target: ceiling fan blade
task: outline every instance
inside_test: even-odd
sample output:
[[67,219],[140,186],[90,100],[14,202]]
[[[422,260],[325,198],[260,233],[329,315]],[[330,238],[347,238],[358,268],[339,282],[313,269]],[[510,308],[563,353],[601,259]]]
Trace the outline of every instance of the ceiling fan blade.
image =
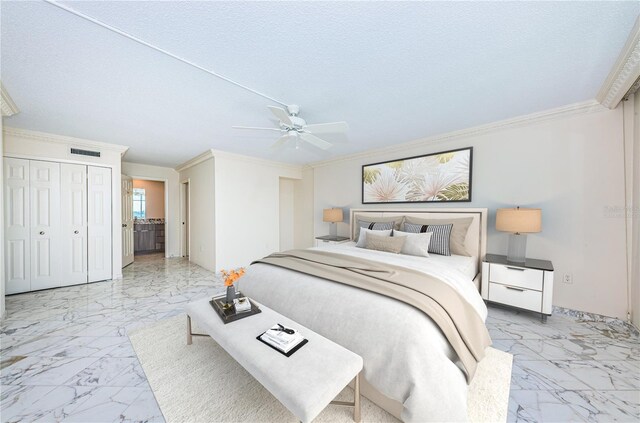
[[256,127],[238,126],[232,126],[232,128],[237,129],[241,129],[260,130],[266,130],[277,131],[281,132],[282,130],[278,128],[274,128]]
[[271,146],[271,149],[278,149],[282,147],[289,139],[289,138],[288,134],[286,134],[282,136]]
[[272,106],[267,106],[272,113],[282,122],[289,126],[293,126],[293,123],[290,118],[287,112],[283,109],[278,107]]
[[325,150],[331,147],[333,145],[328,142],[317,137],[309,133],[305,133],[303,132],[299,134],[301,139],[321,149]]
[[348,131],[349,127],[346,122],[334,122],[330,123],[326,123],[305,125],[302,129],[314,134],[333,133],[343,133]]

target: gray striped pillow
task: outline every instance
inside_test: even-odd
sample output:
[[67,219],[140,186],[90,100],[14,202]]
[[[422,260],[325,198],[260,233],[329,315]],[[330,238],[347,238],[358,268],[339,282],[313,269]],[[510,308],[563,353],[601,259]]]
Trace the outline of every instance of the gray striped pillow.
[[395,223],[394,221],[386,222],[370,222],[366,221],[358,220],[358,227],[367,229],[372,230],[390,230],[394,228]]
[[428,250],[429,253],[437,254],[447,256],[451,256],[450,245],[450,240],[453,224],[433,225],[427,225],[407,223],[405,221],[404,226],[404,232],[419,233],[431,232],[432,235]]

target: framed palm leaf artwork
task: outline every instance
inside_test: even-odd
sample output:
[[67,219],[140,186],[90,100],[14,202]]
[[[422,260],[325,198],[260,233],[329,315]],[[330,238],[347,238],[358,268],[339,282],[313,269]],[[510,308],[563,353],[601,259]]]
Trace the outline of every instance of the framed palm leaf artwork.
[[440,152],[432,154],[366,165],[362,165],[362,204],[397,203],[426,202],[471,202],[472,174],[472,147],[460,149]]

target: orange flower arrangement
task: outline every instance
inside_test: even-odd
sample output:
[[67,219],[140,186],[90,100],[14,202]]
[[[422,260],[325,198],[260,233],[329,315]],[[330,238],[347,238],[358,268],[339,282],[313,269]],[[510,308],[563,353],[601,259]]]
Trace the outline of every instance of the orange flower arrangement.
[[234,283],[241,277],[245,274],[245,269],[243,268],[239,268],[237,269],[233,269],[228,271],[223,269],[221,271],[223,277],[225,282],[225,286],[230,287],[228,286],[233,286]]

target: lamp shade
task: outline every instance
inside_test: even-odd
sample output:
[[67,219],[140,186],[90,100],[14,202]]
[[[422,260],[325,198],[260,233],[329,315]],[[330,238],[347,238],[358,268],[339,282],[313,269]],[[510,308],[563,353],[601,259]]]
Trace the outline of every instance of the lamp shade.
[[329,209],[324,209],[323,212],[323,221],[326,222],[331,222],[333,223],[338,222],[342,222],[343,220],[343,210],[340,208],[333,208]]
[[509,208],[499,209],[498,208],[496,218],[496,230],[513,233],[536,233],[541,231],[541,209]]

